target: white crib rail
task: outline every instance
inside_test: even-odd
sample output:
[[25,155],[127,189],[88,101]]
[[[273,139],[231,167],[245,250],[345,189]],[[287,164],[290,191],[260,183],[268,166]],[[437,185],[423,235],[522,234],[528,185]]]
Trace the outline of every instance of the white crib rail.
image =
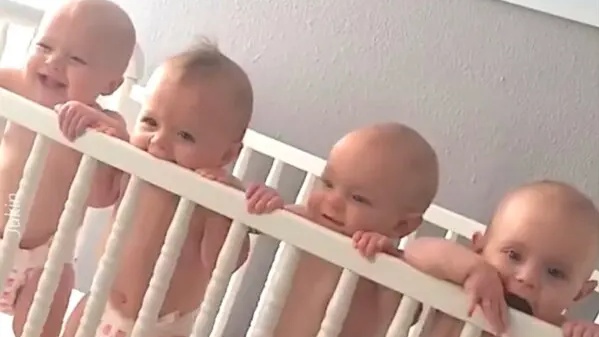
[[[292,246],[309,252],[362,276],[365,276],[382,285],[429,304],[460,319],[486,329],[490,328],[478,312],[471,318],[466,317],[467,300],[462,291],[457,287],[419,272],[397,259],[385,255],[377,257],[374,263],[362,258],[352,247],[350,239],[342,236],[285,211],[277,211],[270,215],[259,216],[247,214],[243,193],[198,176],[194,173],[167,162],[156,160],[148,154],[120,141],[95,132],[88,133],[73,143],[67,141],[59,131],[55,114],[50,110],[43,108],[12,93],[0,89],[0,104],[3,108],[0,113],[11,121],[25,126],[38,133],[84,153],[85,157],[90,157],[118,168],[193,202],[204,206],[228,217],[249,225]],[[553,337],[561,336],[561,331],[557,328],[525,315],[514,310],[510,310],[511,328],[515,337],[529,335]],[[85,188],[74,184],[71,193],[71,197],[77,191],[82,194]],[[87,174],[88,170],[80,167],[79,177]],[[467,325],[463,333],[476,332]],[[61,221],[61,231],[68,227]],[[72,209],[78,209],[77,204],[72,204]],[[29,114],[23,114],[22,110],[27,110]]]
[[30,27],[36,27],[41,20],[43,15],[43,11],[39,9],[12,1],[6,0],[0,0],[0,18],[8,20],[13,24]]

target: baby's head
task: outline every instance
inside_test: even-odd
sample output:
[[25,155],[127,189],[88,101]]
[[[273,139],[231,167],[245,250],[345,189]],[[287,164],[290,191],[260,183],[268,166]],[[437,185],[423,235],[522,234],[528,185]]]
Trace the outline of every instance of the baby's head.
[[71,100],[75,100],[88,104],[94,104],[99,95],[110,95],[119,87],[123,80],[123,76],[133,52],[135,44],[135,30],[129,16],[119,7],[109,0],[69,0],[59,7],[49,11],[45,14],[32,44],[25,71],[25,77],[35,100],[44,105],[51,107],[56,104]]
[[550,181],[541,181],[525,185],[509,193],[500,204],[490,226],[484,236],[477,233],[473,239],[474,248],[485,257],[487,261],[498,269],[503,278],[506,291],[516,295],[528,301],[535,316],[558,325],[563,311],[567,309],[577,300],[591,293],[597,284],[589,280],[592,271],[596,268],[599,256],[599,212],[591,200],[573,187],[560,182]]
[[309,211],[321,221],[334,226],[344,227],[346,231],[352,233],[358,230],[378,232],[393,238],[398,238],[409,234],[421,224],[424,211],[429,207],[435,196],[438,188],[439,173],[437,157],[432,147],[420,134],[407,126],[395,123],[387,123],[364,127],[349,133],[334,145],[331,151],[319,185],[311,193],[308,204]]
[[251,83],[242,68],[218,50],[215,45],[205,42],[193,49],[170,58],[153,73],[146,88],[147,96],[131,139],[131,143],[157,157],[190,169],[224,167],[236,159],[242,147],[242,140],[251,118],[253,107],[253,95]]

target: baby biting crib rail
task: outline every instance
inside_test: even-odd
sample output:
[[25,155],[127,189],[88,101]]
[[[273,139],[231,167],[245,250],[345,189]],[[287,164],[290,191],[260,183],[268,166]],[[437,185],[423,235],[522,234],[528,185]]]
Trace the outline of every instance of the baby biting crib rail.
[[[16,199],[25,215],[42,167],[46,147],[49,141],[57,141],[82,153],[83,158],[71,188],[50,255],[30,312],[23,336],[28,337],[38,336],[47,315],[50,302],[56,287],[62,263],[74,248],[78,223],[84,208],[83,202],[90,186],[93,170],[99,160],[133,175],[117,216],[117,224],[110,236],[107,248],[94,279],[89,300],[78,336],[90,336],[95,332],[107,297],[108,286],[114,275],[114,264],[125,239],[139,186],[143,180],[152,183],[181,197],[136,324],[133,337],[143,336],[147,328],[156,318],[161,305],[183,240],[186,234],[189,216],[194,204],[199,204],[235,220],[220,255],[192,333],[194,337],[209,337],[233,270],[235,261],[248,225],[284,243],[263,294],[264,299],[249,332],[249,336],[268,336],[287,288],[296,249],[304,250],[345,268],[343,275],[327,310],[319,336],[334,336],[344,318],[344,307],[358,276],[363,276],[406,295],[402,301],[389,330],[387,336],[407,336],[411,321],[407,319],[420,301],[467,322],[461,336],[476,336],[489,327],[479,313],[470,318],[466,317],[466,297],[459,288],[418,272],[404,263],[388,256],[380,256],[373,263],[363,259],[352,247],[349,239],[325,229],[286,211],[278,211],[270,215],[257,216],[246,213],[243,193],[202,178],[173,164],[158,160],[128,144],[95,132],[90,132],[73,143],[66,140],[59,131],[56,115],[51,111],[3,89],[0,93],[1,115],[9,121],[25,126],[38,134],[26,166]],[[515,311],[511,311],[511,326],[514,336],[561,336],[560,329]],[[16,234],[12,240],[19,240]]]

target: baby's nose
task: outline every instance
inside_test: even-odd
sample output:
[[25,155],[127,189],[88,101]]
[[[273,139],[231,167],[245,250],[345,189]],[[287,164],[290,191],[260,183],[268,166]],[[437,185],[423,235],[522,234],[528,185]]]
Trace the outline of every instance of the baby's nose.
[[148,152],[155,157],[164,160],[169,161],[173,161],[172,155],[167,143],[163,137],[157,136],[152,136],[148,148]]

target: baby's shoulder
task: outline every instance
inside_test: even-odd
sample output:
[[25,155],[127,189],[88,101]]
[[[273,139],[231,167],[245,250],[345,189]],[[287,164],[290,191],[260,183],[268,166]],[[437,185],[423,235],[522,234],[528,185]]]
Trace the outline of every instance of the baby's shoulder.
[[21,70],[12,68],[2,68],[0,71],[0,88],[2,88],[16,93],[22,95],[25,93],[25,82],[23,74]]

